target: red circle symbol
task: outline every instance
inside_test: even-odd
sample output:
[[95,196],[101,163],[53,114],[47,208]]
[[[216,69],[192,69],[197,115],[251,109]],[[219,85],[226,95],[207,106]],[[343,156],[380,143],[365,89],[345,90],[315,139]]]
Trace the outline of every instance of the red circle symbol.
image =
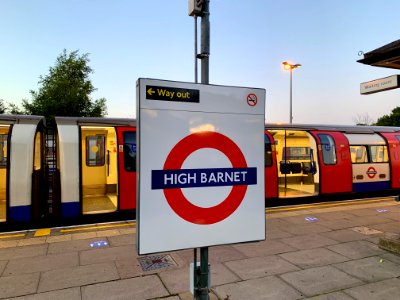
[[376,169],[374,167],[370,167],[368,168],[366,173],[369,178],[372,179],[374,178],[377,173]]
[[[205,208],[197,206],[188,201],[180,188],[164,189],[164,194],[168,203],[175,213],[185,220],[194,224],[205,225],[213,224],[221,221],[225,219],[233,213],[239,206],[244,198],[247,189],[247,185],[234,185],[227,198],[217,205],[211,207]],[[225,154],[231,163],[233,168],[247,168],[247,164],[244,156],[239,147],[230,139],[226,136],[216,132],[206,131],[192,134],[184,138],[176,144],[167,157],[164,166],[164,170],[177,170],[181,168],[185,160],[195,151],[204,148],[208,148],[215,149]]]
[[249,106],[256,106],[256,105],[258,101],[258,100],[257,96],[253,93],[252,93],[248,95],[247,98],[247,102]]

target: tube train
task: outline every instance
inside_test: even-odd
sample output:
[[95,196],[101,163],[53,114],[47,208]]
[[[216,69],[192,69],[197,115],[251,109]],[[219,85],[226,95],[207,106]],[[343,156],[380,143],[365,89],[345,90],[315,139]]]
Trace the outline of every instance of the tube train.
[[[106,221],[124,218],[135,219],[136,199],[136,121],[131,119],[56,117],[56,128],[52,131],[46,129],[44,117],[38,116],[0,115],[0,231],[8,229]],[[391,127],[265,124],[265,192],[266,206],[283,205],[289,203],[303,203],[316,199],[338,196],[358,197],[360,192],[365,196],[371,196],[378,191],[397,195],[400,188],[400,128]]]

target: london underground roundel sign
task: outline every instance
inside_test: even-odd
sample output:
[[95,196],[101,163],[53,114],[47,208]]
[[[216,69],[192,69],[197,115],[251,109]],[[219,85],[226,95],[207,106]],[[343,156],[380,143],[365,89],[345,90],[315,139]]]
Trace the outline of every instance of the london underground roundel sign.
[[265,103],[265,89],[205,85],[149,79],[139,79],[137,86],[138,103],[137,142],[137,208],[136,212],[138,253],[142,254],[261,240],[265,239],[264,138]]
[[[153,172],[155,181],[161,182],[165,183],[163,187],[165,197],[173,211],[183,219],[189,222],[197,224],[212,224],[223,220],[229,216],[238,208],[242,201],[246,192],[248,184],[256,184],[256,179],[255,168],[247,168],[247,164],[243,154],[238,146],[229,138],[219,133],[206,131],[206,132],[194,133],[179,141],[171,151],[166,160],[162,172]],[[185,186],[190,187],[227,186],[232,185],[232,189],[228,196],[219,204],[212,207],[205,208],[194,205],[184,195],[180,186]],[[198,169],[180,170],[184,162],[193,152],[203,148],[209,148],[217,150],[223,153],[229,160],[233,168],[215,169]]]

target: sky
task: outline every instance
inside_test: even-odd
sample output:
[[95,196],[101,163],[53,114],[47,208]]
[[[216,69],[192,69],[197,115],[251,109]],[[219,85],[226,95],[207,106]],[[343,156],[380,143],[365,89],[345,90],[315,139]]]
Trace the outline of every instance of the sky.
[[[400,0],[377,1],[373,0],[210,0],[210,84],[264,88],[266,92],[266,122],[289,122],[290,74],[282,68],[283,60],[303,65],[293,72],[293,123],[322,124],[354,124],[359,116],[367,116],[374,121],[400,105],[398,89],[367,95],[360,95],[360,83],[397,74],[397,70],[369,66],[357,63],[361,55],[398,39]],[[79,54],[89,53],[89,65],[94,71],[90,78],[97,89],[92,95],[92,101],[103,97],[107,99],[108,117],[136,117],[136,82],[138,78],[149,78],[188,82],[194,82],[194,19],[188,15],[188,0],[182,0],[56,0],[0,0],[0,98],[9,103],[21,105],[23,99],[31,100],[29,90],[39,90],[39,77],[47,74],[64,48],[69,52],[79,50]]]

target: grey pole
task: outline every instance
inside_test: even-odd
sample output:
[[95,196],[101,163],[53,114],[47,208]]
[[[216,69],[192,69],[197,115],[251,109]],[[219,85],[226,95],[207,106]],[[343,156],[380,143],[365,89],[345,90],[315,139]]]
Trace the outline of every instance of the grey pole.
[[291,125],[293,120],[292,109],[292,73],[293,69],[291,66],[290,71],[290,123]]
[[[205,0],[203,6],[203,13],[201,21],[201,52],[200,56],[201,60],[201,84],[209,84],[209,66],[210,44],[210,27],[209,14],[210,16],[209,7],[209,0]],[[209,300],[208,281],[208,247],[200,247],[200,278],[199,282],[200,294],[198,299],[203,300]]]

